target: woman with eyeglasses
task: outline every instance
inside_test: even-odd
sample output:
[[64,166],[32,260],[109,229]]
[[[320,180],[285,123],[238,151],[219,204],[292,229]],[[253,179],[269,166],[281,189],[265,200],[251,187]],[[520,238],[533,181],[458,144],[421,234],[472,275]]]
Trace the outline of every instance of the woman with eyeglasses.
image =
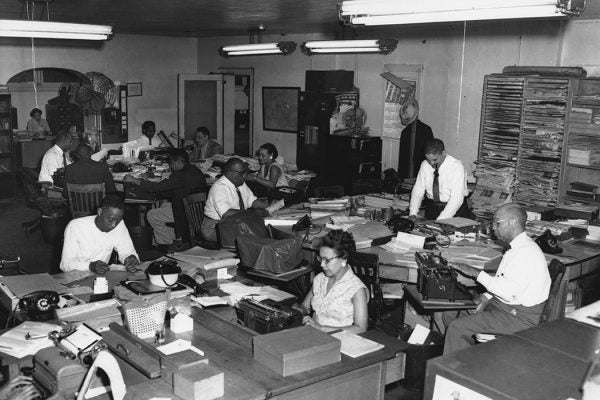
[[254,182],[263,187],[268,191],[274,191],[279,187],[288,186],[288,180],[284,172],[282,165],[277,162],[278,154],[277,148],[272,143],[266,143],[260,146],[258,154],[260,169],[257,174],[248,175],[247,181]]
[[[356,248],[352,234],[338,229],[330,232],[322,239],[318,257],[323,271],[315,277],[312,287],[302,304],[303,311],[307,314],[304,318],[303,323],[325,331],[342,328],[355,333],[360,333],[367,330],[368,317],[367,304],[367,289],[360,279],[354,274],[347,261],[349,256]],[[311,317],[309,312],[312,308],[313,313]]]

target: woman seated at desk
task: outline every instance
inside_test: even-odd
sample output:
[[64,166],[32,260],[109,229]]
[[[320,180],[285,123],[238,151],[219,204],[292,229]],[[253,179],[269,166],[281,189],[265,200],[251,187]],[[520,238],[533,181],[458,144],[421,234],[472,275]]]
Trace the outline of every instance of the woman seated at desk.
[[30,116],[33,118],[27,122],[26,130],[31,133],[32,133],[34,137],[44,137],[52,134],[49,125],[45,119],[41,118],[42,110],[38,108],[31,109]]
[[368,319],[367,302],[368,297],[366,287],[362,282],[353,272],[347,262],[348,257],[355,249],[355,243],[351,234],[340,230],[334,230],[322,238],[318,259],[324,272],[317,275],[313,281],[313,285],[302,304],[303,311],[308,314],[311,307],[314,312],[313,317],[305,316],[303,323],[322,330],[328,330],[342,328],[357,334],[367,330]]
[[[255,174],[248,175],[246,182],[252,182],[256,184],[251,188],[258,189],[260,195],[268,195],[275,191],[278,188],[288,186],[288,180],[284,172],[282,165],[277,162],[278,154],[277,148],[272,143],[266,143],[259,147],[259,156],[260,170]],[[257,184],[260,188],[256,188]]]

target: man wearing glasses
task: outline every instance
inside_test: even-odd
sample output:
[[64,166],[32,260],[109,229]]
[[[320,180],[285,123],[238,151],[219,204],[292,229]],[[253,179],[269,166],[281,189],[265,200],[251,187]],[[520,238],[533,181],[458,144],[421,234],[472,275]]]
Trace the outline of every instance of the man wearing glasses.
[[215,226],[222,219],[229,216],[246,210],[251,208],[260,209],[262,214],[266,215],[266,210],[264,210],[269,204],[258,199],[245,183],[248,172],[248,167],[243,161],[237,158],[231,158],[225,164],[223,168],[223,176],[214,183],[209,191],[204,210],[205,217],[202,224],[201,233],[205,240],[214,242],[218,241]]
[[474,300],[478,305],[474,314],[452,321],[446,331],[444,355],[468,347],[472,344],[471,335],[478,333],[510,334],[537,325],[549,293],[551,282],[545,257],[540,247],[525,233],[526,213],[517,203],[510,203],[499,207],[494,216],[494,229],[498,238],[511,245],[504,255],[494,277],[476,268],[464,265],[453,266],[458,272],[482,284],[487,291]]

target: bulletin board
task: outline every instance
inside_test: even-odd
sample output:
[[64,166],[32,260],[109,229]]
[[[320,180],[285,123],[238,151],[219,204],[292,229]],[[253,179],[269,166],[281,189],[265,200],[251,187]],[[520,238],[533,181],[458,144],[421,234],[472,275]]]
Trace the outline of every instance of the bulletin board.
[[263,117],[263,130],[268,131],[289,132],[294,133],[298,133],[298,115],[300,92],[300,87],[262,87]]

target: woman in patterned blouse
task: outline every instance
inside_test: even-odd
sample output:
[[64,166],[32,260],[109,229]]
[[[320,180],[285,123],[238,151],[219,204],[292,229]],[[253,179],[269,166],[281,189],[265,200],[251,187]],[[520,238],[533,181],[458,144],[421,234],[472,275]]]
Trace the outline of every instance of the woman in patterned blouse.
[[[302,306],[306,314],[303,321],[305,325],[310,325],[316,328],[327,331],[342,328],[357,334],[366,331],[368,320],[367,301],[368,297],[366,287],[362,282],[353,272],[347,262],[348,257],[355,249],[355,243],[352,234],[339,230],[330,231],[322,240],[317,260],[320,261],[323,272],[318,274],[314,279],[312,288],[303,301]],[[315,312],[310,316],[310,309]]]

